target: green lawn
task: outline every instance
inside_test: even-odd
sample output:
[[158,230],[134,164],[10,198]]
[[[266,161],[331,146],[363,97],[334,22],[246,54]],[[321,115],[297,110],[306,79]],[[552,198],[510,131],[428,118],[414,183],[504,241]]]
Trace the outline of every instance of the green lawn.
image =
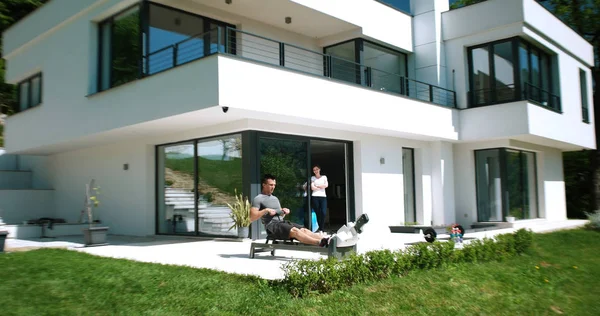
[[258,314],[353,315],[376,314],[471,315],[475,314],[496,315],[533,314],[600,315],[600,253],[599,232],[580,230],[535,235],[534,245],[527,255],[501,262],[456,265],[442,270],[416,271],[403,278],[394,278],[381,282],[348,288],[329,294],[294,300],[283,290],[253,277],[239,276],[205,270],[101,258],[71,251],[49,249],[5,254],[0,255],[0,309],[3,315],[29,315],[118,314],[129,315]]

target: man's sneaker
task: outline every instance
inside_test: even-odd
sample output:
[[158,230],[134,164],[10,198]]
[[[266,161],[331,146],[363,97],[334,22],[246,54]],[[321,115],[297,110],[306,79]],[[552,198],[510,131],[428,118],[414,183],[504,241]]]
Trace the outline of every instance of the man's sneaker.
[[331,237],[324,237],[326,238],[322,238],[319,244],[319,247],[323,247],[327,248],[329,244],[330,238]]

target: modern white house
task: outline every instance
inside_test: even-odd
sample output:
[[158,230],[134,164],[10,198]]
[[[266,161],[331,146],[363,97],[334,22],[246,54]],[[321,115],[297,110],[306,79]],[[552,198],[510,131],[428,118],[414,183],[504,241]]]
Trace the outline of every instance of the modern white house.
[[[59,218],[78,223],[86,184],[93,178],[101,188],[97,218],[116,235],[155,235],[238,236],[227,214],[236,191],[252,197],[259,193],[261,178],[266,172],[278,177],[275,195],[292,211],[291,220],[309,225],[310,194],[304,198],[303,184],[310,180],[312,166],[319,165],[329,181],[326,229],[334,229],[366,212],[377,226],[473,224],[532,223],[566,219],[565,188],[561,152],[595,148],[591,71],[594,61],[592,46],[534,0],[491,0],[451,11],[447,0],[411,0],[408,13],[376,0],[52,0],[4,32],[4,57],[7,61],[6,82],[18,85],[19,103],[6,121],[6,154],[0,157],[0,214],[9,225],[40,217]],[[265,236],[258,222],[250,228],[253,239]]]

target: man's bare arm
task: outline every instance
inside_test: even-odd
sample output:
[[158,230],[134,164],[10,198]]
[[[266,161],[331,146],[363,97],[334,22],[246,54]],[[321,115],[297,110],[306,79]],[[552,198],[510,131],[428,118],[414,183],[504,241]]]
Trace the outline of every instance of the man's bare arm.
[[272,215],[275,215],[276,211],[272,209],[266,208],[262,210],[260,210],[256,207],[252,207],[250,210],[250,218],[251,222],[252,222],[259,219],[266,214],[269,213]]

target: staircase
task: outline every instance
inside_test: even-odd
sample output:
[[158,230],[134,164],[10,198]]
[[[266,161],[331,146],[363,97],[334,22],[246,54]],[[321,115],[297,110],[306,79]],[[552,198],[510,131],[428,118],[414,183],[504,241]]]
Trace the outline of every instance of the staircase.
[[[171,233],[190,232],[194,232],[194,193],[189,190],[174,188],[165,188],[165,208],[166,220],[169,221],[169,227],[173,227]],[[237,229],[228,230],[234,224],[230,216],[230,209],[225,206],[214,206],[200,198],[198,204],[198,222],[199,232],[203,234],[230,236],[237,236]]]
[[34,177],[34,170],[40,168],[44,168],[46,157],[41,157],[5,154],[3,149],[0,147],[0,216],[6,224],[20,224],[27,220],[36,219],[43,217],[54,217],[55,212],[54,203],[54,190],[46,188],[48,184],[43,179]]

